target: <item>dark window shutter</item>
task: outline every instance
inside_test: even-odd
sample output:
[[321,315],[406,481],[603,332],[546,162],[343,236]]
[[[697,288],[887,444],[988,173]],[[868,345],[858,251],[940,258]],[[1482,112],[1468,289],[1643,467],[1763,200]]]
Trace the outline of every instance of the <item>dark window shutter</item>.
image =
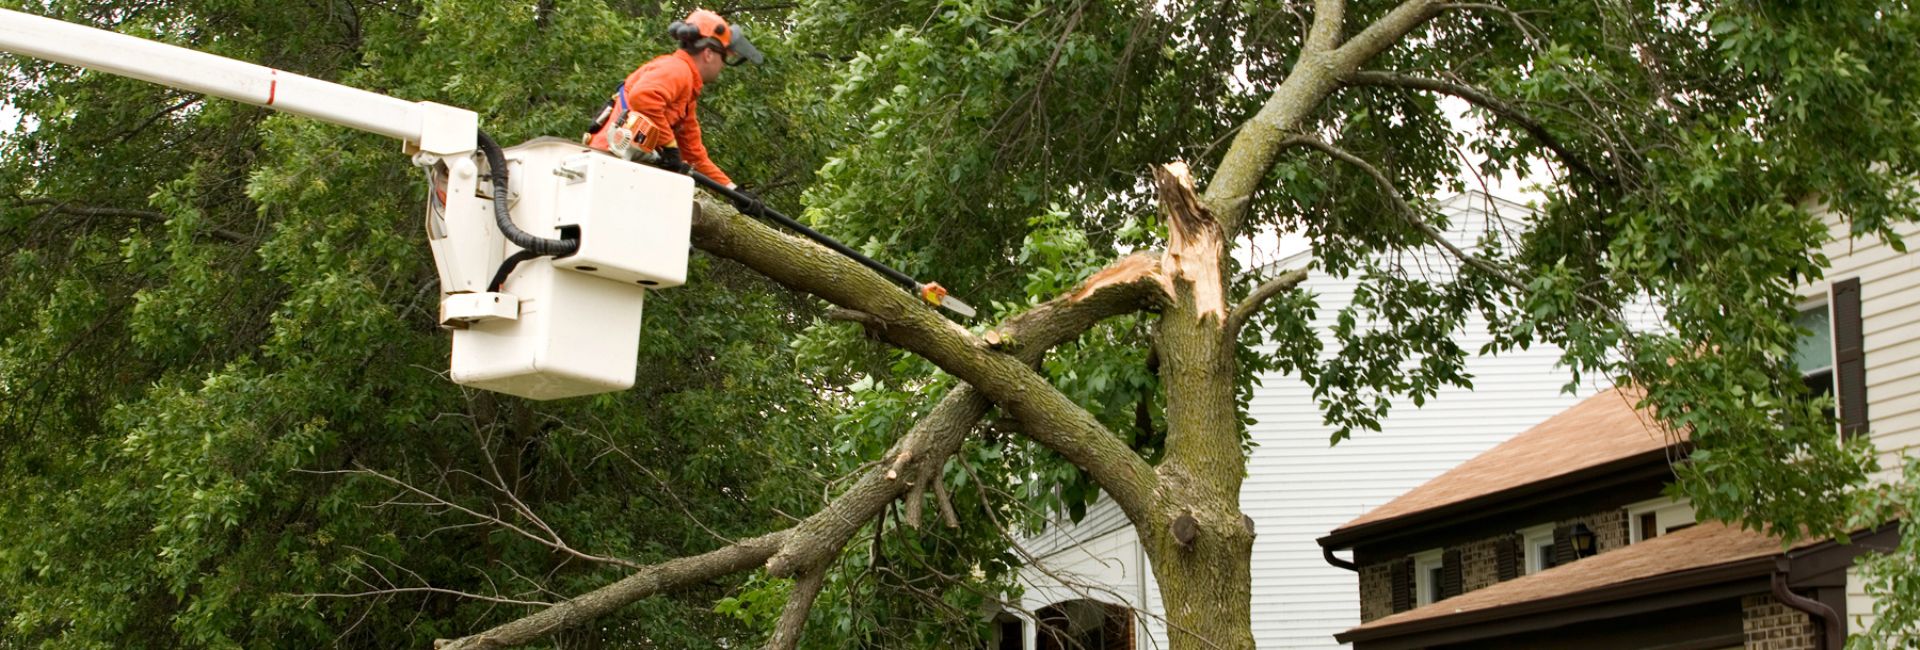
[[1410,610],[1416,601],[1414,597],[1415,585],[1413,570],[1413,560],[1409,557],[1392,561],[1390,569],[1391,604],[1394,613]]
[[1519,576],[1521,564],[1524,558],[1523,542],[1522,537],[1516,534],[1504,538],[1495,543],[1495,551],[1496,575],[1498,581],[1504,581],[1511,580]]
[[1553,566],[1560,566],[1572,563],[1578,559],[1572,538],[1573,527],[1569,525],[1556,526],[1553,532]]
[[1463,590],[1463,560],[1461,550],[1447,550],[1443,555],[1443,561],[1441,572],[1440,597],[1444,599],[1460,595]]
[[1843,434],[1849,436],[1864,434],[1868,426],[1866,395],[1866,376],[1864,364],[1864,344],[1861,309],[1860,280],[1856,277],[1832,283],[1832,335],[1835,348],[1834,364],[1839,416]]

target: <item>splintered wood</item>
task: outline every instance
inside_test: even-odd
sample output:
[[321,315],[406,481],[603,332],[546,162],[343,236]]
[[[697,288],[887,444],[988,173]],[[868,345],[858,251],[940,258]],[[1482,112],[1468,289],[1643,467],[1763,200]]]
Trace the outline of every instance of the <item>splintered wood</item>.
[[1161,210],[1169,224],[1169,241],[1161,266],[1166,279],[1168,293],[1178,301],[1182,300],[1180,290],[1183,283],[1191,294],[1188,298],[1199,319],[1212,316],[1224,322],[1227,312],[1221,258],[1225,250],[1221,227],[1195,194],[1191,174],[1185,162],[1176,161],[1152,169]]

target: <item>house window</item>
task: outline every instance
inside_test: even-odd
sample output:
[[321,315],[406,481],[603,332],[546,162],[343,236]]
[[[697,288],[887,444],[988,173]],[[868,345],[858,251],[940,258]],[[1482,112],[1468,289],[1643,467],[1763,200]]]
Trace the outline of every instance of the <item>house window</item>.
[[1861,298],[1862,288],[1860,278],[1850,278],[1831,283],[1826,304],[1816,305],[1801,312],[1794,323],[1807,333],[1798,340],[1793,353],[1793,360],[1803,373],[1803,380],[1814,396],[1833,396],[1837,409],[1833,414],[1844,436],[1864,434],[1868,429],[1867,395]]
[[1525,565],[1527,574],[1537,573],[1555,566],[1554,551],[1553,524],[1549,523],[1517,531],[1522,537],[1525,554]]
[[1024,622],[1019,618],[1007,612],[1002,611],[997,614],[992,621],[993,625],[989,638],[983,640],[984,644],[980,646],[983,650],[1024,650],[1025,643],[1024,632]]
[[1039,650],[1131,650],[1135,647],[1132,610],[1124,606],[1081,599],[1052,604],[1037,611],[1036,638]]
[[1689,500],[1660,497],[1655,499],[1629,504],[1626,508],[1629,524],[1629,542],[1635,543],[1678,531],[1693,525],[1697,518]]
[[1414,555],[1417,602],[1417,606],[1425,606],[1441,600],[1442,573],[1445,566],[1442,549],[1434,549]]
[[1834,377],[1831,315],[1825,303],[1801,311],[1794,324],[1805,332],[1797,342],[1793,355],[1793,360],[1810,392],[1817,397],[1834,395]]

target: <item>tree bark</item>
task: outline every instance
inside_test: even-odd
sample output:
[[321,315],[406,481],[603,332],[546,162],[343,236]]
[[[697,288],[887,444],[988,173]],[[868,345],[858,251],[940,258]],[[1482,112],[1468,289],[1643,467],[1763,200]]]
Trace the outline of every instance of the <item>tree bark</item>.
[[1227,242],[1219,224],[1194,193],[1192,178],[1183,162],[1154,169],[1155,186],[1170,229],[1169,245],[1161,264],[1170,299],[1159,324],[1162,383],[1167,391],[1168,441],[1166,459],[1157,470],[1160,481],[1154,522],[1139,526],[1161,588],[1172,648],[1252,648],[1250,586],[1251,531],[1244,526],[1238,502],[1245,462],[1240,443],[1240,421],[1235,402],[1236,364],[1234,341],[1225,334],[1228,318],[1225,272]]

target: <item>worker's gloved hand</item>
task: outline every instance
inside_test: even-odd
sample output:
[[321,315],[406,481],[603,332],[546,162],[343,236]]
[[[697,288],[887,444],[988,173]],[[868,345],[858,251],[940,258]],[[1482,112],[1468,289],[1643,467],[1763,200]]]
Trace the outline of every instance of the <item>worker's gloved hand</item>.
[[764,202],[755,194],[736,185],[731,189],[740,197],[736,202],[736,206],[742,213],[756,216],[762,214],[765,208]]
[[654,164],[659,168],[678,173],[685,174],[692,168],[682,160],[680,150],[676,147],[665,147],[656,151],[657,159]]

